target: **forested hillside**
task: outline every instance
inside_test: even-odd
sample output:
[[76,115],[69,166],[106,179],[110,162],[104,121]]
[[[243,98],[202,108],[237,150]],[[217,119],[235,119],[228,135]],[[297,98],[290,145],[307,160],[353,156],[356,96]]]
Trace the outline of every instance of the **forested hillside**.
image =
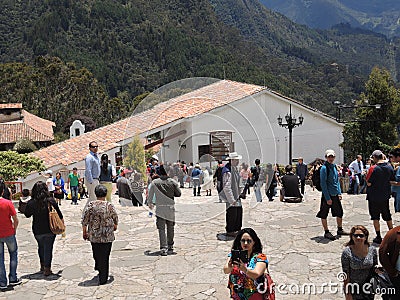
[[295,22],[300,24],[304,24],[312,28],[329,29],[333,26],[342,23],[347,23],[354,27],[366,29],[392,37],[400,35],[400,25],[398,21],[400,17],[400,2],[397,0],[365,0],[361,1],[349,0],[315,0],[311,1],[307,0],[260,0],[267,7],[283,14]]
[[[5,0],[0,2],[0,64],[0,101],[23,102],[26,109],[57,122],[57,130],[61,130],[69,114],[83,113],[96,120],[97,125],[107,124],[125,116],[132,107],[134,97],[178,79],[201,76],[206,77],[224,78],[266,86],[327,112],[333,112],[332,101],[348,102],[363,90],[365,81],[374,65],[386,67],[396,76],[396,49],[382,36],[356,32],[348,28],[338,28],[332,31],[316,31],[297,25],[281,15],[271,12],[255,0],[91,0],[77,1],[69,0],[23,1]],[[53,107],[53,111],[45,110],[46,105]]]

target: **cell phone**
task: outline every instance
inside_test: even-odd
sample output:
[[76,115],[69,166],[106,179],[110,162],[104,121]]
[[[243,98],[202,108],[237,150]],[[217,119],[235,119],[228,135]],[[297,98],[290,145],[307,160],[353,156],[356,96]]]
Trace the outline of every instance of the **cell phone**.
[[231,256],[232,262],[239,262],[239,258],[243,263],[247,263],[248,261],[248,251],[246,250],[233,250],[235,249],[231,250]]

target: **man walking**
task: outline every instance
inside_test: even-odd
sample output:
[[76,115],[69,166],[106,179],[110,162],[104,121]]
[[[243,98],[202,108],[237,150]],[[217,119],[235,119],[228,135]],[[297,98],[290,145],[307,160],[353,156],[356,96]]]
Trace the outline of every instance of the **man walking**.
[[254,183],[254,192],[256,197],[256,201],[258,202],[262,202],[262,198],[261,189],[265,180],[265,174],[264,170],[260,167],[260,159],[256,159],[255,162],[255,166],[251,168],[252,178],[252,179]]
[[222,171],[224,166],[221,159],[220,161],[219,159],[217,168],[213,176],[214,180],[216,180],[216,187],[218,192],[219,200],[220,204],[222,201],[221,196],[220,194],[223,189],[222,180]]
[[351,170],[352,175],[352,179],[354,183],[354,187],[353,185],[354,190],[354,194],[359,194],[359,186],[361,181],[362,175],[364,168],[361,155],[357,155],[357,158],[349,165],[349,169]]
[[225,166],[222,171],[223,187],[221,194],[222,199],[226,202],[226,236],[236,236],[237,232],[241,230],[242,225],[242,221],[243,209],[241,204],[240,193],[240,176],[237,167],[239,165],[239,161],[242,157],[235,152],[229,153],[228,162]]
[[2,196],[6,187],[4,183],[0,183],[0,290],[4,290],[8,288],[7,281],[6,271],[4,263],[4,243],[7,246],[10,257],[10,269],[8,284],[12,286],[16,285],[21,283],[21,279],[17,278],[18,250],[16,238],[16,231],[19,223],[13,203],[7,199],[3,198]]
[[393,167],[383,160],[383,153],[379,150],[374,150],[371,156],[375,163],[376,164],[369,169],[369,173],[367,175],[367,196],[369,213],[373,222],[374,228],[376,232],[376,236],[373,240],[374,243],[379,244],[383,241],[380,232],[380,215],[382,215],[383,220],[386,221],[389,230],[393,228],[393,224],[389,207],[389,200],[391,196],[391,185],[390,181],[395,181],[394,172]]
[[327,218],[330,209],[333,217],[336,217],[337,225],[337,236],[345,235],[349,234],[343,230],[342,225],[343,210],[341,202],[342,197],[341,192],[340,186],[338,178],[338,173],[335,163],[334,165],[335,155],[335,151],[328,149],[330,150],[326,150],[325,155],[326,160],[325,164],[321,166],[320,175],[320,182],[322,190],[321,202],[320,206],[320,210],[316,216],[321,219],[322,225],[325,232],[324,237],[331,240],[335,240],[337,238],[331,234],[328,228]]
[[[181,197],[181,191],[178,182],[173,179],[168,177],[163,165],[160,165],[159,170],[160,177],[152,181],[153,186],[149,191],[148,199],[154,199],[155,194],[156,216],[157,216],[156,225],[159,232],[160,248],[162,257],[174,253],[174,237],[175,215],[175,210],[174,206],[175,204],[174,197]],[[153,205],[152,201],[149,201],[149,208],[153,210]],[[167,229],[167,235],[165,232],[165,226]]]
[[301,186],[301,194],[304,195],[305,185],[305,181],[307,177],[308,173],[308,169],[306,164],[304,164],[303,159],[304,158],[300,157],[298,158],[298,162],[296,166],[296,175],[300,178]]
[[85,161],[85,180],[88,192],[89,197],[84,208],[82,213],[82,217],[87,207],[89,202],[96,200],[97,198],[94,191],[95,187],[99,185],[99,179],[101,171],[100,166],[100,160],[97,154],[98,150],[98,145],[95,141],[89,142],[89,147],[90,153],[86,156]]
[[75,166],[73,169],[73,172],[68,175],[68,183],[70,188],[71,196],[72,201],[71,204],[77,205],[78,195],[78,190],[80,178],[80,176],[77,172],[77,168]]

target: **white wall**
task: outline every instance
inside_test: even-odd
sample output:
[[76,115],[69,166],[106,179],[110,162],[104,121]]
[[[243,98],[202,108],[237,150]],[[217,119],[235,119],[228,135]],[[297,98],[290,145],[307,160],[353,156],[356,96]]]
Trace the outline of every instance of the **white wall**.
[[313,111],[307,109],[302,106],[264,91],[253,98],[244,99],[202,115],[193,119],[192,124],[192,147],[194,162],[198,157],[197,145],[209,144],[209,132],[217,130],[234,130],[233,139],[236,151],[243,156],[243,161],[253,163],[256,158],[260,158],[262,162],[276,162],[283,165],[288,163],[288,145],[289,134],[288,130],[279,126],[277,120],[278,116],[284,117],[289,111],[289,104],[292,103],[292,113],[297,118],[301,113],[305,119],[302,126],[293,129],[293,158],[303,156],[305,162],[309,163],[317,157],[323,158],[326,149],[331,148],[337,153],[337,162],[343,162],[343,152],[338,145],[342,140],[342,127],[333,120]]

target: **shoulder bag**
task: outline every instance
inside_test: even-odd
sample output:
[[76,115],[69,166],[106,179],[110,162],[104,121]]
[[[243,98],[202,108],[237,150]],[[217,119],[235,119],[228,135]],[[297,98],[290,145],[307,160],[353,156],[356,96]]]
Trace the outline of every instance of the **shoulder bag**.
[[55,234],[60,234],[64,233],[66,228],[65,225],[59,216],[57,212],[54,208],[50,202],[48,202],[49,218],[49,226],[51,231]]

